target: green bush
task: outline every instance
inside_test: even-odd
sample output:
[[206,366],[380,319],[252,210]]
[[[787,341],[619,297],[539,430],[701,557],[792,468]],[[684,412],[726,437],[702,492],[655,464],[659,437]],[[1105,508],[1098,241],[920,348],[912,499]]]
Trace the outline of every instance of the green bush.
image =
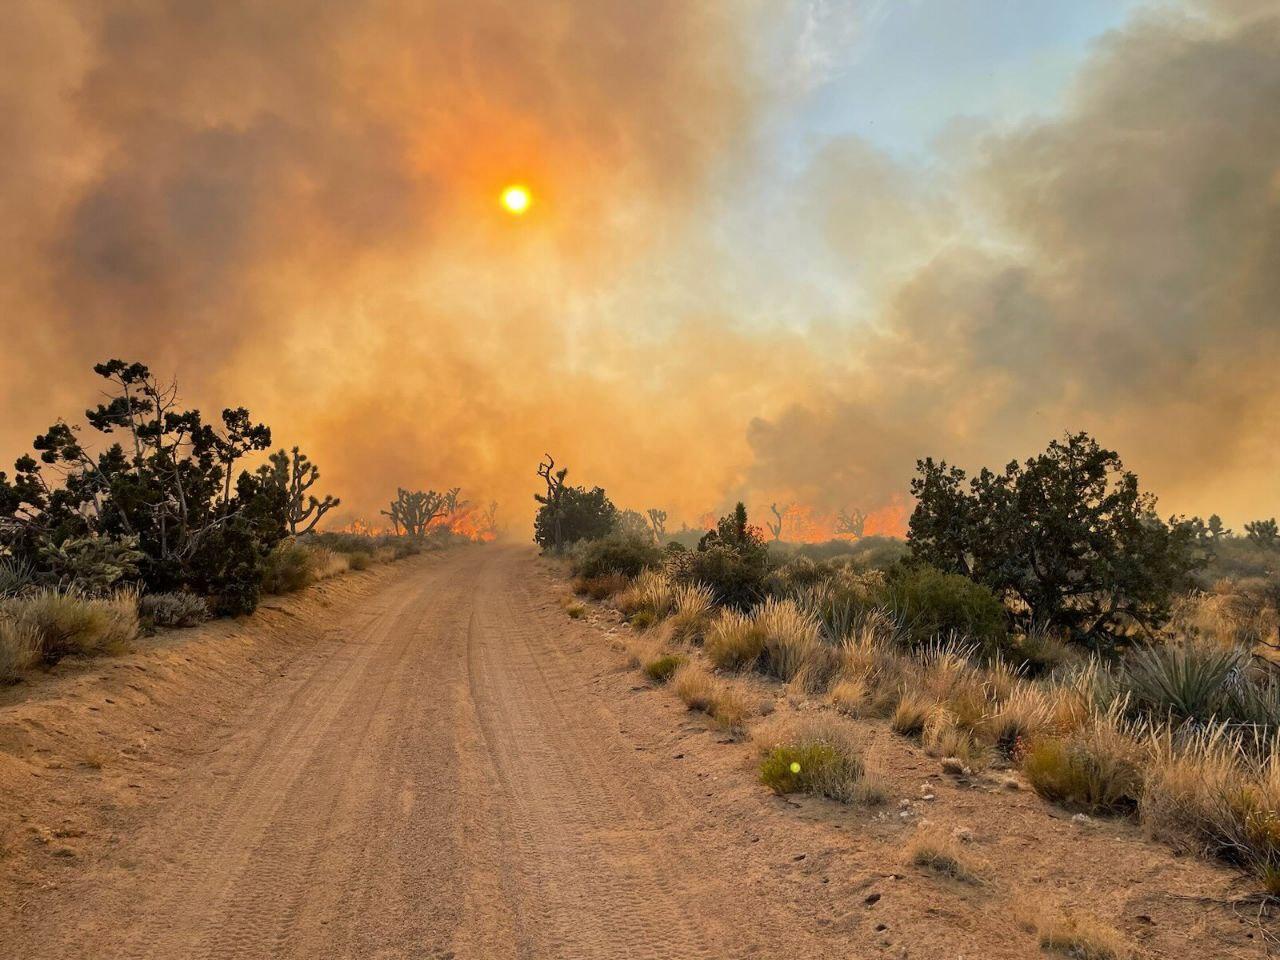
[[267,557],[263,567],[261,585],[263,592],[270,594],[283,594],[296,591],[314,582],[316,578],[315,555],[310,549],[295,541],[283,541]]
[[661,559],[661,552],[651,538],[633,533],[615,532],[599,539],[578,541],[573,547],[570,554],[571,569],[575,575],[586,578],[593,578],[615,573],[630,577],[636,577],[642,570],[659,566]]
[[1005,646],[1008,635],[1005,608],[999,599],[987,588],[961,575],[949,574],[923,564],[899,565],[891,571],[880,594],[881,604],[902,624],[904,638],[913,646],[921,646],[939,636],[955,634],[976,642],[985,653],[993,654]]
[[761,762],[760,781],[779,794],[802,792],[818,794],[845,801],[851,799],[850,788],[863,778],[865,770],[861,757],[841,751],[833,744],[822,742],[810,742],[793,745],[782,745],[771,749]]
[[659,683],[664,683],[668,681],[678,668],[687,662],[687,658],[677,654],[663,654],[647,662],[644,666],[644,673],[652,680]]

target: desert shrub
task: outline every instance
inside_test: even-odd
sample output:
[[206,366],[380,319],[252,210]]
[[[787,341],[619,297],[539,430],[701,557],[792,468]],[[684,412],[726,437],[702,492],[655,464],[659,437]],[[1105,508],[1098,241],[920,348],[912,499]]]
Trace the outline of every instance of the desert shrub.
[[666,683],[678,669],[687,662],[687,658],[677,654],[664,653],[646,662],[643,668],[647,677],[655,682]]
[[580,595],[585,595],[596,601],[602,601],[622,592],[630,586],[631,581],[626,575],[618,573],[608,573],[589,577],[578,577],[574,583],[574,591]]
[[541,505],[535,517],[535,541],[545,549],[558,551],[580,541],[598,540],[609,536],[615,529],[618,510],[601,487],[568,486],[564,481],[567,470],[552,472],[552,464],[540,466],[539,473],[548,483],[547,493],[534,495]]
[[674,602],[675,610],[668,620],[674,640],[696,642],[702,640],[715,612],[714,598],[710,589],[703,585],[694,583],[678,587],[674,594]]
[[47,663],[54,663],[66,656],[119,652],[138,635],[137,595],[131,591],[122,591],[108,598],[87,597],[71,592],[44,589],[20,598],[11,598],[0,603],[0,619],[13,621],[15,631],[35,636],[39,657]]
[[860,747],[851,728],[845,722],[829,717],[815,717],[762,731],[759,741],[762,757],[760,768],[760,781],[779,794],[799,792],[813,793],[843,802],[877,802],[884,797],[877,785],[866,780],[866,770]]
[[294,540],[281,541],[266,558],[261,577],[261,589],[268,594],[284,594],[296,591],[309,585],[319,578],[319,554],[311,548]]
[[1145,750],[1137,738],[1113,714],[1096,718],[1095,722],[1062,737],[1045,737],[1031,743],[1022,762],[1022,772],[1037,793],[1046,798],[1070,807],[1102,813],[1121,813],[1136,810],[1142,795]]
[[12,683],[18,679],[23,671],[35,665],[40,660],[40,637],[32,624],[23,619],[7,615],[4,611],[0,610],[0,683]]
[[765,564],[763,552],[758,553],[744,552],[722,544],[711,544],[700,550],[678,555],[680,561],[667,564],[677,580],[686,583],[700,583],[709,587],[722,604],[739,609],[749,609],[764,593]]
[[980,867],[956,836],[935,825],[921,826],[906,846],[905,857],[908,863],[925,868],[936,874],[965,883],[978,883],[982,880]]
[[157,627],[176,628],[194,626],[209,619],[210,613],[207,603],[203,598],[195,594],[186,592],[169,592],[143,595],[139,601],[139,613],[142,619]]
[[968,637],[990,655],[1002,649],[1007,637],[1006,614],[1003,604],[989,589],[963,576],[945,573],[927,565],[912,564],[897,567],[890,573],[881,596],[882,605],[903,627],[905,639],[912,645],[919,646],[941,635],[956,635]]
[[571,619],[582,619],[586,613],[586,607],[580,603],[574,602],[566,605],[566,612]]
[[696,551],[673,551],[667,553],[665,566],[671,578],[681,583],[701,583],[710,588],[719,603],[745,611],[764,595],[769,566],[768,550],[759,529],[749,524],[744,506],[740,502],[733,512],[719,520],[716,529],[705,534],[699,541]]
[[[290,495],[269,466],[251,472],[238,468],[246,457],[270,447],[270,429],[253,421],[245,408],[225,408],[216,422],[206,422],[199,410],[180,408],[176,385],[157,379],[145,365],[112,359],[93,368],[108,384],[104,401],[86,412],[87,425],[105,438],[91,443],[80,428],[60,420],[32,441],[40,459],[25,455],[16,463],[13,481],[0,474],[0,503],[6,516],[22,515],[22,533],[7,546],[22,542],[22,556],[36,564],[37,582],[72,588],[82,594],[106,595],[123,583],[139,580],[150,593],[186,588],[212,596],[218,612],[245,612],[258,601],[263,558],[287,532]],[[55,480],[43,474],[46,469],[58,474]]]
[[601,538],[581,540],[574,544],[569,554],[571,569],[575,575],[588,578],[611,574],[621,574],[627,577],[635,577],[643,570],[657,567],[661,561],[661,554],[651,537],[638,535],[634,533],[613,532]]
[[348,551],[346,554],[349,569],[355,571],[361,571],[366,570],[374,563],[374,554],[365,550]]
[[1173,593],[1184,588],[1203,559],[1190,524],[1163,522],[1157,514],[1155,497],[1141,491],[1136,475],[1125,470],[1120,458],[1083,432],[1052,441],[1044,452],[1021,463],[1011,461],[1001,473],[985,469],[967,483],[964,471],[930,459],[919,461],[911,489],[918,502],[910,520],[908,540],[913,558],[953,574],[962,574],[1015,601],[1017,613],[1024,622],[1045,624],[1064,630],[1075,640],[1101,650],[1114,648],[1133,624],[1159,625],[1167,618]]
[[652,626],[658,622],[656,615],[650,610],[646,609],[644,610],[639,610],[628,618],[628,622],[635,628],[639,630],[645,630]]
[[748,668],[755,664],[763,652],[764,646],[763,629],[752,616],[733,610],[723,610],[710,625],[704,639],[704,651],[713,664],[721,669],[736,670]]

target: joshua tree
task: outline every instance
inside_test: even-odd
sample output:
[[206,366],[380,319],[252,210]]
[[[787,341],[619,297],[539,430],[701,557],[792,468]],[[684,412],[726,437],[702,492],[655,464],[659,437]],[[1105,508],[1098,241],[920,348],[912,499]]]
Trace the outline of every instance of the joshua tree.
[[339,499],[326,494],[322,501],[308,492],[320,478],[319,470],[296,445],[289,453],[282,449],[270,455],[270,466],[264,466],[260,471],[264,478],[283,491],[286,501],[286,522],[289,532],[294,536],[311,531],[326,513],[341,503]]
[[443,512],[447,517],[452,518],[457,517],[466,505],[467,507],[468,501],[459,499],[460,487],[455,487],[443,494]]
[[839,511],[836,518],[835,529],[836,534],[846,534],[861,538],[863,534],[866,518],[866,513],[856,508],[851,513],[844,508]]
[[789,505],[780,511],[776,503],[771,503],[770,509],[776,519],[772,521],[766,521],[766,525],[772,534],[775,541],[779,541],[784,522],[785,513],[789,509]]
[[1280,544],[1280,529],[1275,518],[1270,519],[1262,520],[1246,523],[1244,527],[1248,540],[1265,547],[1275,547]]
[[490,533],[496,536],[498,527],[496,517],[499,505],[496,500],[490,502],[482,515],[483,524],[481,529]]
[[433,521],[442,514],[446,504],[447,494],[440,494],[433,490],[425,491],[409,491],[398,487],[396,499],[391,502],[388,509],[380,512],[390,518],[398,536],[402,533],[412,536],[424,536]]
[[557,552],[561,550],[563,541],[563,500],[566,488],[565,481],[567,474],[567,468],[555,469],[555,461],[548,452],[545,462],[539,462],[538,475],[545,481],[547,488],[546,494],[535,494],[535,500],[541,504],[551,519],[553,547]]
[[661,543],[666,536],[665,525],[668,516],[666,511],[656,508],[651,508],[647,510],[647,515],[656,540]]

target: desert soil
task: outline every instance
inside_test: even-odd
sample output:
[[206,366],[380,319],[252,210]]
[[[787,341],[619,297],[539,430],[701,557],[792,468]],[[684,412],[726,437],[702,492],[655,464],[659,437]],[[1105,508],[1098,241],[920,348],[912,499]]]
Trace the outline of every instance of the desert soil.
[[[865,725],[868,756],[894,797],[885,811],[774,797],[754,781],[752,745],[729,738],[627,667],[619,648],[628,628],[600,606],[579,622],[565,615],[563,573],[526,548],[461,548],[339,578],[267,605],[250,619],[164,634],[122,658],[74,663],[0,693],[0,956],[20,958],[729,958],[990,958],[1043,956],[1017,916],[1028,905],[1081,911],[1116,926],[1147,955],[1162,957],[1265,957],[1266,939],[1251,908],[1230,902],[1249,891],[1232,873],[1150,843],[1127,823],[1076,823],[1025,791],[943,777],[936,762],[873,723]],[[921,819],[967,828],[985,871],[982,883],[961,885],[903,863],[901,847]],[[762,688],[778,715],[813,707]]]

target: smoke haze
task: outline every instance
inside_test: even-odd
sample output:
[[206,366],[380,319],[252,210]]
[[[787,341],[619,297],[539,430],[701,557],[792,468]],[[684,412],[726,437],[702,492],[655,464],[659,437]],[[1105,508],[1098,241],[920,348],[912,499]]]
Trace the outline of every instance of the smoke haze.
[[[736,499],[873,510],[902,500],[915,458],[933,454],[971,466],[1025,456],[1065,430],[1088,429],[1117,449],[1171,512],[1220,513],[1232,523],[1280,511],[1280,378],[1280,15],[1273,4],[1240,0],[1145,10],[1092,47],[1059,111],[1005,125],[958,119],[929,158],[907,164],[853,134],[834,135],[794,169],[765,147],[780,117],[831,69],[831,52],[815,48],[813,4],[600,0],[543,4],[285,0],[271,4],[17,0],[0,43],[0,224],[1,454],[11,460],[57,415],[76,416],[95,396],[91,363],[110,356],[144,360],[204,409],[243,404],[272,426],[278,445],[302,444],[351,516],[374,517],[396,486],[463,486],[466,497],[502,502],[501,518],[524,536],[540,455],[551,450],[576,482],[602,483],[622,506],[659,506],[689,522]],[[513,180],[531,184],[535,207],[518,221],[498,209],[496,194]],[[855,38],[860,5],[830,33]]]

